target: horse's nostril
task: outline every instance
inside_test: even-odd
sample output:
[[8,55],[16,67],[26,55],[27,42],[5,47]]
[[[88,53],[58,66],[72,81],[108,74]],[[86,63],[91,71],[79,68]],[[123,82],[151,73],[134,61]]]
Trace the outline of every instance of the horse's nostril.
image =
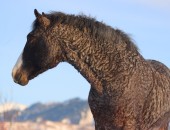
[[17,83],[21,81],[20,80],[22,76],[22,74],[17,74],[14,79],[15,79],[16,84]]
[[29,81],[27,77],[27,74],[23,72],[15,72],[17,73],[12,73],[13,78],[14,82],[20,85],[24,86],[29,83],[27,82]]

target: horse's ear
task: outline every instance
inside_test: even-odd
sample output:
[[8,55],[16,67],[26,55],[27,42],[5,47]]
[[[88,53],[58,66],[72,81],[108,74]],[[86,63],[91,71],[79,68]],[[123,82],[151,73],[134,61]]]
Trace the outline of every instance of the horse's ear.
[[43,12],[42,11],[42,16],[46,17],[45,16],[47,15]]
[[42,16],[35,8],[34,13],[37,19],[40,24],[41,25],[45,28],[46,28],[50,25],[50,21],[46,16],[44,12],[43,11]]
[[39,21],[40,21],[40,22],[45,28],[49,26],[50,24],[50,20],[44,15],[42,15],[42,16]]
[[34,13],[36,17],[37,18],[41,16],[41,14],[36,10],[38,9],[34,9]]

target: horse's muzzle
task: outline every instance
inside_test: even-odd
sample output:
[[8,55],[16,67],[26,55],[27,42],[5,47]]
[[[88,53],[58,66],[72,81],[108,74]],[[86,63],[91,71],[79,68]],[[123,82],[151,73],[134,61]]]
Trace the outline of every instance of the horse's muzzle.
[[27,77],[27,75],[23,70],[23,72],[20,70],[14,70],[13,68],[12,75],[14,82],[23,86],[27,85],[29,81]]

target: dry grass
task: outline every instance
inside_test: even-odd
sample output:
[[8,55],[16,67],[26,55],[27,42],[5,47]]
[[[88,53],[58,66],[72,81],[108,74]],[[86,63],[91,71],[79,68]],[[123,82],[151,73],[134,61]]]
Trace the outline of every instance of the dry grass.
[[90,125],[82,126],[84,125],[74,125],[65,123],[55,122],[48,121],[44,121],[42,122],[21,122],[23,123],[19,122],[14,122],[11,124],[10,122],[6,122],[0,123],[0,130],[94,130],[94,126]]
[[0,122],[0,130],[9,130],[7,128],[10,126],[6,126],[8,125],[4,122]]

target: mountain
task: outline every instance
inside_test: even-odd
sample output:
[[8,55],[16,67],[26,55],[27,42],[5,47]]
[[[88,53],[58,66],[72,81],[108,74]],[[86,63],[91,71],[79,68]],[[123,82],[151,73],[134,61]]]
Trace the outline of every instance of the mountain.
[[36,103],[30,106],[25,109],[21,110],[16,110],[16,109],[5,112],[8,113],[5,120],[8,121],[9,121],[12,119],[19,122],[32,121],[32,122],[43,121],[61,122],[69,124],[80,124],[84,125],[89,124],[93,124],[93,118],[87,102],[78,98],[76,98],[60,103],[49,103],[51,104]]
[[[37,103],[33,104],[30,106],[23,109],[14,107],[10,107],[10,109],[7,109],[0,112],[0,122],[2,121],[2,123],[0,123],[0,129],[2,128],[4,130],[10,129],[15,130],[44,130],[94,130],[94,123],[92,115],[87,102],[78,98],[76,98],[60,103]],[[5,107],[0,106],[0,109]]]
[[20,110],[21,111],[27,108],[26,107],[26,106],[21,104],[15,103],[2,103],[4,104],[0,104],[0,113],[2,113],[6,111],[16,110]]
[[18,113],[26,109],[26,106],[21,104],[15,103],[11,103],[7,102],[9,103],[1,103],[0,106],[0,121],[11,121],[15,118],[17,117]]

